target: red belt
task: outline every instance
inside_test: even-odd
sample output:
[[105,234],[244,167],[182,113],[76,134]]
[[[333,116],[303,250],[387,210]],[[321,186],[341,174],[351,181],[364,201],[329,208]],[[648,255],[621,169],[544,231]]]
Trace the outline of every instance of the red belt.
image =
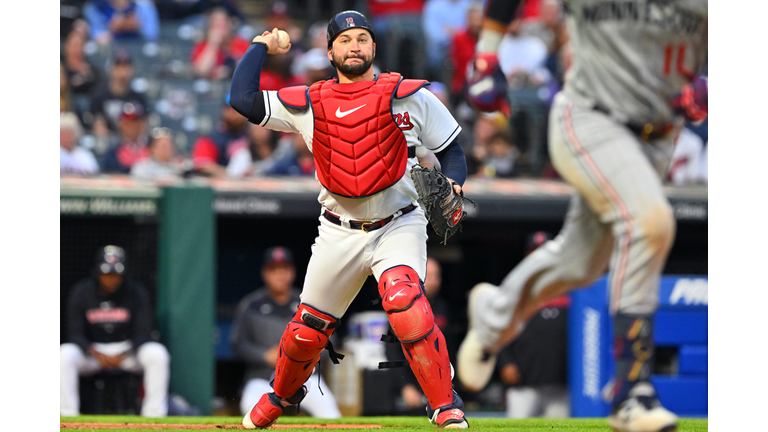
[[[359,229],[365,232],[374,231],[383,227],[388,223],[392,221],[396,215],[404,215],[414,210],[418,207],[412,204],[411,204],[386,218],[374,222],[360,221],[349,221],[349,227],[352,229]],[[343,225],[340,217],[326,210],[322,214],[328,221],[337,225],[341,226]]]

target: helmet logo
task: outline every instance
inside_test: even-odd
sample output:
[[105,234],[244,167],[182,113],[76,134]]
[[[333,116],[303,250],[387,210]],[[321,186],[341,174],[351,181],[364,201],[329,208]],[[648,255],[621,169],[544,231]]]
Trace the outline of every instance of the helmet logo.
[[355,24],[353,18],[354,17],[347,17],[346,19],[347,23],[351,26],[355,26]]

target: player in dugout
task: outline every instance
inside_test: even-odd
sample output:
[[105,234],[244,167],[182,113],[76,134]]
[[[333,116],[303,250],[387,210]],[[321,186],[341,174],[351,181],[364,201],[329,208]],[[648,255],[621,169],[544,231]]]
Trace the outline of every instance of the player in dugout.
[[[707,79],[699,75],[707,65],[708,31],[707,1],[695,0],[664,1],[646,0],[611,2],[595,0],[572,0],[564,2],[573,61],[565,76],[565,88],[556,95],[549,119],[549,150],[554,168],[575,190],[561,232],[518,264],[498,287],[480,283],[470,293],[468,309],[470,328],[458,351],[458,377],[466,388],[480,390],[489,381],[499,349],[516,338],[541,304],[594,281],[607,270],[614,335],[615,378],[609,392],[613,400],[607,423],[615,430],[631,432],[656,432],[676,430],[678,417],[661,405],[650,379],[654,356],[653,315],[658,305],[660,275],[675,236],[675,220],[662,184],[674,150],[674,139],[684,120],[703,121],[707,114]],[[468,100],[484,111],[508,110],[506,82],[498,67],[496,51],[520,1],[488,0],[486,22],[477,45],[472,74],[468,81]]]
[[169,408],[168,394],[170,374],[170,354],[164,345],[152,339],[152,312],[148,295],[143,287],[125,276],[127,272],[126,254],[123,248],[113,245],[108,245],[99,249],[93,276],[80,280],[72,289],[67,307],[68,341],[60,346],[60,413],[63,417],[80,415],[79,376],[93,374],[102,370],[124,370],[134,372],[143,372],[144,395],[140,414],[146,417],[167,417]]
[[366,17],[357,11],[344,11],[332,17],[327,28],[328,59],[335,68],[339,77],[305,86],[288,87],[275,91],[259,91],[260,72],[267,55],[282,55],[290,51],[290,43],[275,29],[256,37],[234,72],[230,94],[230,105],[254,123],[279,131],[300,134],[313,154],[317,178],[323,187],[318,198],[322,208],[319,229],[307,269],[299,308],[281,340],[271,392],[265,393],[245,417],[242,424],[249,429],[270,427],[288,406],[300,403],[307,393],[305,383],[326,346],[333,352],[328,340],[369,274],[376,278],[382,303],[394,332],[428,400],[427,412],[430,422],[446,428],[468,428],[461,400],[452,387],[452,371],[444,336],[436,324],[423,287],[427,258],[427,216],[418,204],[419,193],[410,173],[420,157],[434,152],[446,178],[442,181],[450,191],[451,201],[458,202],[453,221],[458,224],[464,215],[460,189],[466,177],[466,163],[462,149],[456,139],[461,129],[446,107],[424,87],[427,81],[405,79],[391,71],[374,76],[372,64],[376,51],[375,36]]

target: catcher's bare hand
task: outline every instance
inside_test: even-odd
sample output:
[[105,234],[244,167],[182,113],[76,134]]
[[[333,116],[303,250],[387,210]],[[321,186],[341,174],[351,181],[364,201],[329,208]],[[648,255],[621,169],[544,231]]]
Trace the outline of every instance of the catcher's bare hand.
[[462,189],[461,185],[460,185],[451,179],[449,177],[448,179],[453,185],[453,186],[455,193],[461,195],[462,193]]
[[280,48],[278,45],[278,29],[274,28],[271,32],[266,31],[259,36],[253,38],[252,42],[258,42],[263,43],[267,46],[268,54],[284,54],[288,52],[292,46],[290,42],[288,44],[285,48]]

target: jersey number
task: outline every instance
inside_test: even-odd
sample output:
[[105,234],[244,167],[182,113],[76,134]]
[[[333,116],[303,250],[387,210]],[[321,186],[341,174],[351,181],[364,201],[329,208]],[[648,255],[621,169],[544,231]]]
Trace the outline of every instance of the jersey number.
[[402,114],[395,114],[394,117],[396,123],[401,130],[409,130],[413,128],[413,125],[410,120],[409,114],[406,110],[406,112]]
[[[685,44],[681,44],[677,47],[677,58],[675,64],[676,72],[685,77],[690,81],[694,78],[694,74],[692,71],[685,69],[684,63],[686,48]],[[668,44],[665,48],[664,77],[669,76],[671,72],[671,69],[675,52],[675,48],[672,44]]]

